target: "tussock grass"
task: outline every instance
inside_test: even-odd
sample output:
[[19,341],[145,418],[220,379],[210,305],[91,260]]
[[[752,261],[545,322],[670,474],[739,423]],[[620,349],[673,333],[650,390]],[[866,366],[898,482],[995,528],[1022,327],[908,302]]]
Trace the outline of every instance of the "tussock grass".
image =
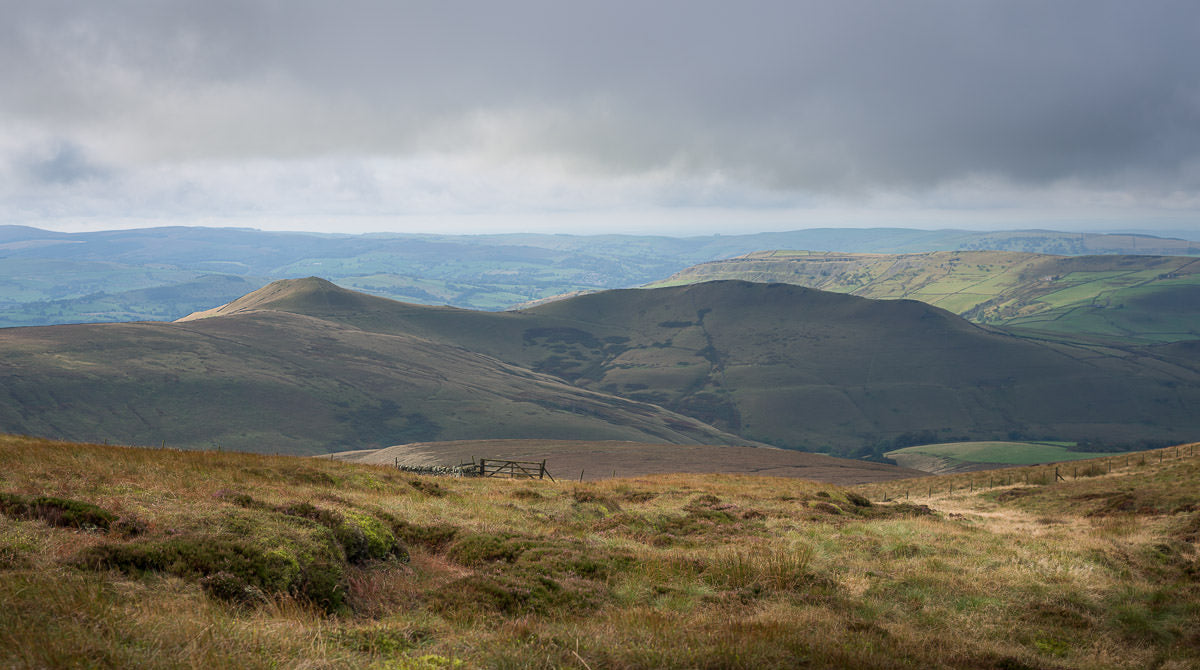
[[[790,479],[721,475],[676,475],[566,483],[416,478],[388,468],[284,457],[103,447],[0,436],[0,494],[5,495],[0,549],[0,665],[10,667],[106,666],[111,667],[645,668],[944,667],[1000,668],[1189,667],[1200,664],[1199,510],[1200,471],[1187,459],[1165,460],[1045,487],[1006,486],[918,501],[879,503],[876,493]],[[111,515],[110,524],[57,524],[29,511],[31,501],[43,499]]]

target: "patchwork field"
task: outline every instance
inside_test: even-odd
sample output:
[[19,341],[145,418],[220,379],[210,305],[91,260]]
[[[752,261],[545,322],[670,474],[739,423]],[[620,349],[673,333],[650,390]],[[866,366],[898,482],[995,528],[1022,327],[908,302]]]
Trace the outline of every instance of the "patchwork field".
[[211,452],[134,449],[0,437],[0,664],[6,667],[635,668],[1191,668],[1200,664],[1200,499],[1200,451],[1159,452],[1069,481],[1025,484],[1015,469],[1008,484],[983,487],[981,473],[923,480],[957,483],[919,501],[872,502],[914,485],[910,480],[846,488],[789,478],[684,474],[554,483],[415,477],[390,468],[325,460]]
[[1101,256],[1060,256],[1010,251],[943,251],[913,254],[857,254],[799,251],[763,251],[732,259],[713,261],[690,268],[651,286],[673,286],[705,281],[733,279],[760,282],[779,282],[878,299],[912,299],[938,306],[977,323],[996,325],[1034,336],[1072,340],[1087,340],[1110,344],[1145,344],[1200,339],[1200,259],[1184,256],[1107,255]]
[[[496,310],[574,292],[634,286],[661,279],[692,265],[768,249],[824,249],[842,252],[902,253],[941,250],[989,249],[1060,254],[1200,254],[1200,241],[1136,235],[1067,233],[1050,231],[973,232],[952,230],[874,229],[814,229],[777,233],[684,237],[606,235],[590,236],[531,234],[503,235],[324,235],[194,227],[66,233],[0,224],[0,326],[143,320],[170,320],[226,302],[270,281],[313,274],[326,277],[342,286],[407,302]],[[249,285],[238,294],[229,287],[239,281]]]

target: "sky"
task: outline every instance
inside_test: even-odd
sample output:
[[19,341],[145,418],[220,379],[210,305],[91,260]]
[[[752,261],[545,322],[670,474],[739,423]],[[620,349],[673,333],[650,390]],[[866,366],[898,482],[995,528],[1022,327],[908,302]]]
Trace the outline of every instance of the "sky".
[[0,223],[73,231],[168,225],[206,225],[334,232],[514,232],[708,234],[828,227],[1197,231],[1200,220],[1200,3],[1147,0],[754,1],[660,0],[431,1],[177,0],[81,2],[0,0]]

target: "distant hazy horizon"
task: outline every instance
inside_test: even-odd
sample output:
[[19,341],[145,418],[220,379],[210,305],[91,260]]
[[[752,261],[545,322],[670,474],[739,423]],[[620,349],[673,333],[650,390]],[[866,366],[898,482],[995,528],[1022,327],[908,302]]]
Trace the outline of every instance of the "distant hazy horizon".
[[1031,230],[1102,234],[1130,234],[1200,241],[1200,226],[1189,223],[1175,227],[1141,228],[1122,226],[1108,228],[1057,222],[1034,221],[1026,225],[1012,225],[1003,227],[940,225],[830,225],[747,227],[714,225],[690,226],[685,224],[656,228],[652,226],[626,225],[510,226],[489,221],[487,225],[448,226],[433,219],[420,221],[416,226],[413,222],[390,223],[383,221],[373,221],[364,226],[342,225],[341,221],[335,223],[290,219],[270,222],[240,221],[206,221],[202,222],[174,221],[167,222],[125,221],[114,224],[107,222],[44,222],[4,223],[0,225],[16,225],[62,233],[86,233],[171,227],[194,227],[288,233],[363,235],[379,234],[416,235],[510,235],[535,234],[584,236],[617,235],[674,237],[678,238],[720,235],[745,235],[794,232],[817,229],[863,230],[868,229],[905,229],[929,231],[960,230],[970,232],[997,232]]

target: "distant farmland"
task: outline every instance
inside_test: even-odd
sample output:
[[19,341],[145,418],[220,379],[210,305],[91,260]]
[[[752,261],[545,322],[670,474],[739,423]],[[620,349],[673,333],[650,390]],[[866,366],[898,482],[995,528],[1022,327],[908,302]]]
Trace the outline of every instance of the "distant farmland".
[[1072,451],[1073,442],[1037,442],[982,441],[978,442],[956,442],[913,446],[889,452],[885,455],[903,466],[935,473],[942,473],[982,469],[999,466],[1026,465],[1097,458],[1097,453]]

